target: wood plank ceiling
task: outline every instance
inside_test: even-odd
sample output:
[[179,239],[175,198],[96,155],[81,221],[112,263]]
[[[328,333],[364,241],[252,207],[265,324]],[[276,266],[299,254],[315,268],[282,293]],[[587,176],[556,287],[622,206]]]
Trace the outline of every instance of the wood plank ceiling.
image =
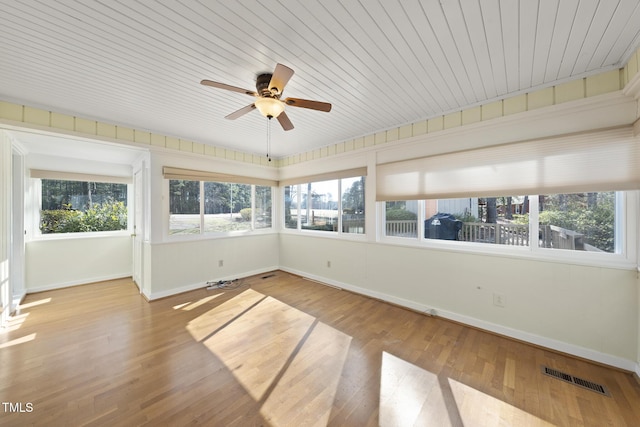
[[250,153],[264,153],[266,146],[267,120],[255,111],[232,122],[223,117],[254,101],[250,96],[199,85],[202,78],[254,90],[256,73],[269,72],[280,62],[296,70],[283,95],[325,101],[334,104],[330,113],[287,107],[287,112],[296,129],[285,133],[274,120],[272,128],[272,156],[278,157],[306,151],[538,88],[623,66],[640,42],[640,0],[330,0],[305,2],[284,0],[235,1],[139,0],[58,0],[54,1],[0,0],[0,99]]

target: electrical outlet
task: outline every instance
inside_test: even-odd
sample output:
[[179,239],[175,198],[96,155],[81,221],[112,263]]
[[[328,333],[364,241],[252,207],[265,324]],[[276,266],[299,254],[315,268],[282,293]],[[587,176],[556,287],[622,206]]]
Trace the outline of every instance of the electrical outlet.
[[219,260],[218,262],[218,266],[221,267],[223,267],[224,263],[224,262],[223,260]]
[[503,294],[497,293],[493,293],[493,304],[496,306],[501,307],[505,307],[506,303],[505,297]]
[[330,268],[331,266],[331,262],[329,259],[326,264],[327,268]]

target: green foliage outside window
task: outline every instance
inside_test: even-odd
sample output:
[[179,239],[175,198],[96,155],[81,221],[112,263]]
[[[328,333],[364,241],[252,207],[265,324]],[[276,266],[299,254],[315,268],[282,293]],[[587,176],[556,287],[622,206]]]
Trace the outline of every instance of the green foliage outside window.
[[123,230],[127,229],[127,209],[124,203],[120,201],[109,200],[103,203],[95,204],[84,212],[70,209],[68,206],[64,209],[46,210],[41,211],[41,216],[40,229],[42,234],[85,232],[110,231]]
[[90,232],[127,230],[127,184],[118,183],[41,179],[41,191],[40,230],[42,234]]
[[[599,193],[585,193],[563,194],[540,196],[539,225],[544,226],[556,226],[582,234],[586,243],[606,252],[611,253],[615,252],[615,192],[601,192]],[[513,215],[513,223],[525,225],[529,223],[529,213],[521,215]]]
[[386,212],[386,220],[389,221],[415,220],[417,219],[417,213],[413,212],[407,210],[403,207],[394,206],[387,209]]
[[610,253],[615,251],[614,241],[615,231],[615,192],[560,194],[548,196],[541,196],[539,219],[540,225],[553,225],[577,232],[584,235],[585,242],[599,249]]

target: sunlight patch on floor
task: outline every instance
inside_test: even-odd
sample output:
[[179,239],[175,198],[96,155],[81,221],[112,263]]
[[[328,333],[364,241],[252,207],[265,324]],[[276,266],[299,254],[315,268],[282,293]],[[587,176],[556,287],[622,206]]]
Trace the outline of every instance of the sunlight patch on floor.
[[429,418],[429,425],[445,426],[450,424],[443,395],[440,389],[437,375],[416,366],[384,351],[382,357],[381,378],[380,385],[379,422],[380,426],[396,426],[413,425],[418,420]]
[[194,319],[188,323],[187,329],[196,341],[201,341],[206,338],[211,334],[216,332],[219,328],[223,328],[225,324],[233,320],[236,316],[240,316],[243,312],[266,297],[264,295],[251,289],[247,289],[224,303],[220,304]]
[[[248,289],[231,299],[217,306],[190,322],[187,328],[195,339],[202,342],[228,369],[247,392],[261,407],[261,413],[271,426],[292,425],[312,425],[325,426],[329,419],[343,367],[351,341],[351,337],[319,321],[314,317],[272,297]],[[313,413],[313,420],[306,418]]]
[[183,310],[188,311],[192,310],[209,302],[223,294],[219,293],[221,294],[216,294],[202,298],[196,302],[183,304],[180,308]]
[[6,348],[17,345],[32,341],[36,338],[36,333],[32,333],[23,337],[14,339],[10,341],[3,343],[0,344],[0,349]]
[[9,332],[14,331],[19,329],[25,321],[29,315],[29,313],[24,313],[20,314],[17,314],[10,316],[4,328],[0,328],[0,332]]
[[19,305],[19,309],[22,310],[27,308],[31,308],[36,306],[45,304],[51,302],[52,298],[44,298],[42,299]]
[[[345,334],[323,323],[318,322],[306,339],[271,393],[267,398],[261,410],[262,415],[275,426],[297,425],[324,426],[328,425],[330,415],[352,338]],[[313,419],[309,419],[309,414],[314,414]]]
[[448,426],[470,425],[477,426],[552,426],[554,425],[503,401],[450,378],[437,375],[414,365],[384,351],[382,358],[379,416],[379,426],[427,425]]
[[513,426],[538,426],[551,427],[555,425],[548,422],[518,408],[464,384],[449,378],[448,380],[459,411],[460,417],[465,425],[492,426],[498,425]]
[[316,320],[311,316],[270,297],[267,297],[237,317],[231,322],[204,341],[205,346],[222,361],[239,382],[256,401],[260,401],[281,371],[286,368],[288,360],[302,339]]
[[191,304],[191,301],[189,301],[184,303],[178,304],[172,307],[174,310],[178,310],[183,308],[184,307],[189,306],[187,305]]

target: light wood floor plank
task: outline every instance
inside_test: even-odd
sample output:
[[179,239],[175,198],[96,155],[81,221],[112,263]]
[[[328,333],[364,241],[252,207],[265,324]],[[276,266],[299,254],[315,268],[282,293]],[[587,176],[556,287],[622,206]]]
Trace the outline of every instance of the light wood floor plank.
[[[640,426],[640,386],[630,374],[374,300],[280,272],[243,279],[234,290],[198,290],[151,302],[144,301],[129,278],[28,295],[20,310],[0,333],[0,401],[33,405],[32,412],[9,412],[0,407],[0,426],[126,426],[201,425],[224,426],[562,426]],[[542,364],[606,386],[612,394],[609,398],[541,374]]]

